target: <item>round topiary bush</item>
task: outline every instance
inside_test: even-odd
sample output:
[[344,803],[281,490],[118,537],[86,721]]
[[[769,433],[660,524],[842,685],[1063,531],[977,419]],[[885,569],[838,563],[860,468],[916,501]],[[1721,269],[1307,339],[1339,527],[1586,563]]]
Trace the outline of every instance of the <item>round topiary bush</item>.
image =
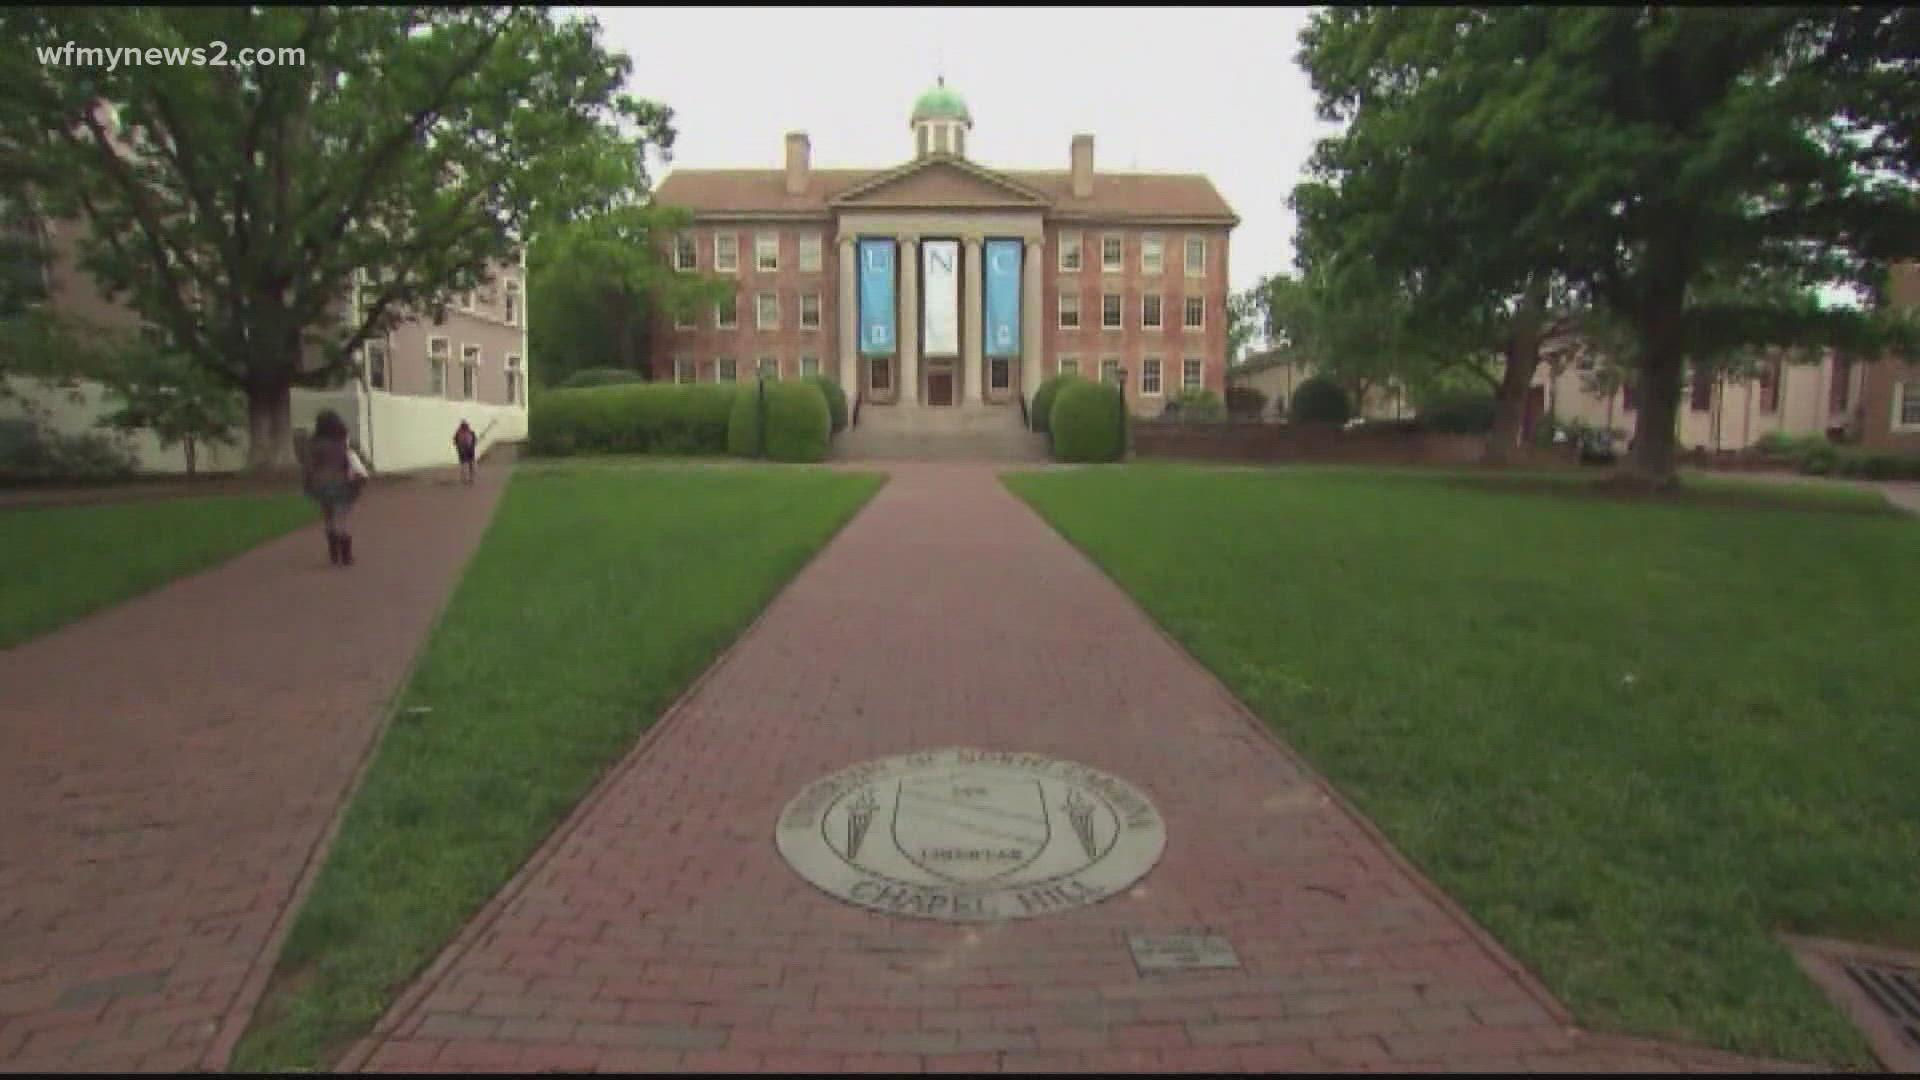
[[1249,386],[1228,386],[1225,395],[1225,405],[1228,415],[1236,419],[1258,419],[1267,407],[1267,395],[1257,388]]
[[1331,380],[1321,376],[1314,376],[1302,382],[1294,391],[1290,418],[1294,423],[1315,424],[1343,424],[1352,417],[1352,408],[1345,390]]
[[818,387],[827,402],[831,419],[831,431],[836,434],[846,429],[848,418],[848,402],[845,393],[837,382],[823,376],[809,376],[802,380]]
[[1121,460],[1125,449],[1124,406],[1119,388],[1110,384],[1070,378],[1058,391],[1052,406],[1050,425],[1055,458],[1069,462],[1111,462]]
[[825,460],[832,427],[832,419],[827,396],[819,386],[806,382],[768,384],[766,397],[767,415],[766,454],[769,459],[781,462],[820,462]]
[[1034,397],[1030,405],[1033,430],[1040,433],[1050,433],[1051,410],[1058,394],[1064,383],[1080,379],[1078,375],[1069,373],[1056,375],[1044,379],[1036,390]]
[[590,368],[575,372],[569,376],[560,384],[560,388],[584,388],[645,382],[644,378],[639,372],[623,369],[601,368]]

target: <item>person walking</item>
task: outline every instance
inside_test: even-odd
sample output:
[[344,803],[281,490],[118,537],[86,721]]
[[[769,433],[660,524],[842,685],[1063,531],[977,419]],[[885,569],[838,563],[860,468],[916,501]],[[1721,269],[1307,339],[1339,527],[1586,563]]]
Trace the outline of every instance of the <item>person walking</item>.
[[322,410],[317,416],[304,463],[304,489],[321,507],[325,527],[330,563],[337,566],[352,566],[354,561],[352,539],[348,526],[348,514],[361,492],[368,474],[366,467],[349,443],[348,431],[341,417],[332,410]]
[[470,485],[474,480],[477,437],[467,420],[462,419],[453,437],[453,441],[459,461],[462,480]]

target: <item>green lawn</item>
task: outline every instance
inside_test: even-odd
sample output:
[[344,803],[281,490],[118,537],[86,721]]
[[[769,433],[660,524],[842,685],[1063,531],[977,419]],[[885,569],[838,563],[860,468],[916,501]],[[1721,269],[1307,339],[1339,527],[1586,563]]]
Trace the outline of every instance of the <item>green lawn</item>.
[[280,958],[273,985],[231,1063],[240,1071],[324,1069],[369,1029],[398,993],[509,878],[603,773],[881,485],[879,476],[793,468],[617,468],[522,465],[398,703],[397,713]]
[[102,608],[137,596],[180,577],[201,571],[313,520],[318,511],[301,495],[155,499],[103,505],[0,508],[0,629],[0,649],[14,646]]
[[1852,1066],[1872,1063],[1866,1048],[1771,936],[1780,929],[1920,947],[1920,617],[1920,522],[1890,513],[1828,512],[1836,495],[1786,492],[1781,508],[1661,504],[1478,487],[1450,478],[1324,470],[1234,471],[1150,465],[1010,476],[1007,481],[1332,780],[1418,864],[1538,974],[1584,1023],[1600,1029],[1707,1042],[1738,1051]]

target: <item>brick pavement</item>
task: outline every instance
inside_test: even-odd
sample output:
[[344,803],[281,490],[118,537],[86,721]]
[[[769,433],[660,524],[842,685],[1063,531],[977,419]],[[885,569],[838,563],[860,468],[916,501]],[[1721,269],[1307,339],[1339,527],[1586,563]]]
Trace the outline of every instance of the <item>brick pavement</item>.
[[390,701],[497,501],[508,468],[483,465],[477,485],[465,489],[431,476],[374,489],[356,513],[356,568],[331,569],[317,522],[205,571],[0,654],[0,881],[0,1071],[175,1071],[224,1063],[269,974],[294,900]]
[[[1777,1064],[1574,1031],[1556,1005],[1088,562],[979,466],[900,465],[880,493],[608,778],[342,1064],[342,1069],[534,1071],[1214,1071],[1346,1070],[1743,1071]],[[1112,771],[1148,792],[1168,822],[1164,860],[1128,894],[1056,916],[969,927],[890,917],[845,905],[813,889],[779,859],[772,840],[777,813],[805,783],[857,761],[947,744],[1044,753]],[[1198,927],[1228,934],[1243,968],[1141,977],[1131,964],[1125,934]]]

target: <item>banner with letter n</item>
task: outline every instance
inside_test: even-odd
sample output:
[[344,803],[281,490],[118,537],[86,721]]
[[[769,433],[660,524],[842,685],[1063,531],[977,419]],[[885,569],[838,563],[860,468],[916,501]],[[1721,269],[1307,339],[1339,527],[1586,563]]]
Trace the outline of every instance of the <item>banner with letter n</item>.
[[888,239],[860,239],[857,246],[859,298],[859,351],[862,356],[889,356],[895,353],[895,327],[896,317],[894,261],[895,257],[895,241]]
[[949,240],[927,240],[922,243],[924,296],[922,328],[922,354],[929,358],[957,357],[959,352],[959,242]]
[[1023,242],[1016,240],[988,240],[984,246],[985,272],[985,324],[984,333],[985,355],[991,357],[1011,357],[1020,354],[1020,309]]

